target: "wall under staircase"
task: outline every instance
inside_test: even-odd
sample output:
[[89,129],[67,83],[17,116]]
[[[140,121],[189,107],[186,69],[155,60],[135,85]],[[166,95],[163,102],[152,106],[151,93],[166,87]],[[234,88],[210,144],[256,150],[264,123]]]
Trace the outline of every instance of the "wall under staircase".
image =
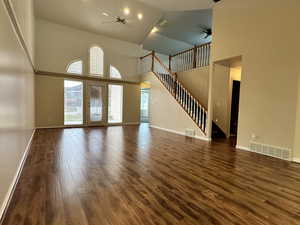
[[149,72],[143,75],[143,81],[151,83],[150,100],[150,125],[154,127],[172,132],[183,135],[185,135],[186,129],[195,130],[195,137],[204,140],[208,140],[207,136],[201,130],[187,114],[184,110],[178,103],[175,99],[164,86],[159,79],[155,76],[153,72]]
[[151,94],[150,105],[150,123],[153,125],[164,129],[183,134],[188,134],[191,136],[195,136],[207,140],[208,134],[207,128],[208,122],[208,115],[206,107],[177,79],[177,73],[171,72],[167,66],[153,52],[141,58],[141,66],[144,70],[143,80],[151,83],[150,96]]

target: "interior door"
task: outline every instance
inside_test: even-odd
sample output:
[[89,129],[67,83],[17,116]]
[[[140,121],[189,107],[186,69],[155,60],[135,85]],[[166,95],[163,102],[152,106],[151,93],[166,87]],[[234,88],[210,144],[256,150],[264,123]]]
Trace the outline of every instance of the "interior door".
[[106,86],[100,82],[94,82],[91,81],[87,82],[87,108],[86,112],[87,124],[90,125],[104,125],[106,122],[106,104],[105,100],[106,94]]

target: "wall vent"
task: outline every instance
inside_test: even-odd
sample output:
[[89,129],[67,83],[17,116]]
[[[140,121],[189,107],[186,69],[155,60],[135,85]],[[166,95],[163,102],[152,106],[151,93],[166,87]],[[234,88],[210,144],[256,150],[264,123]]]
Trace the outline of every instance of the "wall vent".
[[289,161],[293,160],[292,159],[291,149],[284,148],[276,146],[273,146],[265,144],[254,142],[250,142],[250,151],[265,155],[281,159]]
[[195,130],[191,129],[186,129],[185,131],[185,135],[189,137],[195,137]]

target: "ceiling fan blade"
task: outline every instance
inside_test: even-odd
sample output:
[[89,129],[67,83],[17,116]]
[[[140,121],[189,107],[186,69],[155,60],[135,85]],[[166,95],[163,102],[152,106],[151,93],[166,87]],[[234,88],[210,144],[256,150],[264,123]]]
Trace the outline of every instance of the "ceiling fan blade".
[[113,15],[110,13],[106,12],[102,12],[102,15],[106,17],[110,17],[115,19],[119,17],[115,15]]
[[117,21],[103,21],[105,22],[101,22],[101,24],[105,24],[114,23]]

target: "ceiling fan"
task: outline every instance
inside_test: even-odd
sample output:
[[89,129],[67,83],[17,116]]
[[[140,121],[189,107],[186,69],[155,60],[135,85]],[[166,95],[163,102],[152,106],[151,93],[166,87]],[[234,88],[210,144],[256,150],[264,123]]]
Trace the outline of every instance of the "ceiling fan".
[[124,24],[124,25],[128,23],[129,21],[125,18],[121,18],[123,17],[111,15],[105,12],[103,12],[102,15],[107,17],[111,17],[113,19],[110,21],[103,21],[102,24],[115,23]]
[[202,28],[201,26],[201,34],[202,34],[206,35],[201,38],[204,39],[205,39],[211,36],[212,34],[212,29],[210,28]]

